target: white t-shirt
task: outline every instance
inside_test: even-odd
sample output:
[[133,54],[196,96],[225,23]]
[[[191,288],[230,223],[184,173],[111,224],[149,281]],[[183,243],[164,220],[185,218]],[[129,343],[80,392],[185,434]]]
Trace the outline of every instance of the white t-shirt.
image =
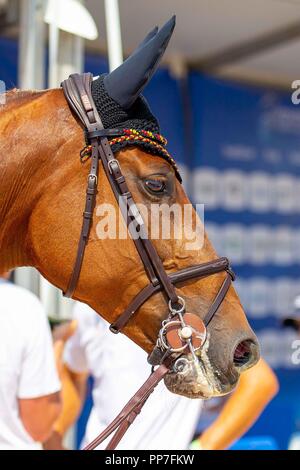
[[44,396],[60,391],[60,384],[56,369],[50,330],[46,316],[41,303],[35,295],[24,289],[9,283],[0,282],[0,450],[8,449],[19,450],[41,449],[41,445],[33,440],[25,429],[19,416],[18,399],[30,399]]
[[[88,372],[94,377],[93,398],[94,405],[89,418],[85,436],[82,446],[92,441],[115,417],[131,397],[140,387],[150,374],[150,367],[147,363],[147,356],[145,352],[122,334],[114,335],[108,330],[108,324],[86,305],[77,303],[74,309],[74,317],[78,322],[78,328],[75,334],[68,340],[65,350],[65,361],[71,370],[75,372]],[[168,450],[187,449],[192,438],[198,421],[203,401],[190,399],[173,394],[167,390],[162,381],[147,401],[141,413],[136,419],[118,446],[119,450]],[[98,448],[104,448],[108,441]]]

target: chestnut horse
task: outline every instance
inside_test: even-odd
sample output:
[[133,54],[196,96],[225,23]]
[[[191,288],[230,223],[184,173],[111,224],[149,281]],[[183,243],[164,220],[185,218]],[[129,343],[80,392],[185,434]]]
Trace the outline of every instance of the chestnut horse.
[[[82,164],[77,156],[85,144],[82,129],[70,110],[61,89],[53,89],[39,92],[12,90],[6,94],[6,104],[0,108],[0,211],[1,217],[0,246],[0,272],[21,266],[33,266],[51,283],[65,291],[73,268],[81,226],[89,164]],[[249,325],[235,290],[232,286],[208,329],[208,341],[198,357],[203,366],[196,376],[191,374],[183,378],[170,373],[165,380],[166,384],[173,392],[191,397],[212,397],[230,392],[236,384],[240,373],[257,362],[259,355],[257,340]],[[93,224],[85,254],[79,281],[73,298],[86,303],[108,321],[113,322],[140,290],[148,284],[148,279],[131,239],[99,239],[96,231],[97,217],[94,213]],[[159,197],[159,202],[171,205],[177,202],[181,207],[190,203],[170,164],[162,158],[151,155],[144,150],[135,146],[118,151],[117,156],[135,201],[148,207],[157,197],[150,194],[144,184],[145,180],[157,175],[167,182],[168,191]],[[146,302],[126,327],[124,333],[147,352],[151,352],[155,344],[162,320],[167,316],[167,306],[161,293],[157,293]],[[196,264],[207,262],[217,258],[216,253],[206,235],[201,250],[189,250],[185,239],[162,239],[152,241],[168,273]],[[223,282],[225,274],[220,273],[203,280],[193,280],[178,288],[179,295],[185,299],[187,309],[203,318]],[[117,208],[112,191],[100,165],[97,204],[108,203]],[[194,211],[194,223],[198,216]]]

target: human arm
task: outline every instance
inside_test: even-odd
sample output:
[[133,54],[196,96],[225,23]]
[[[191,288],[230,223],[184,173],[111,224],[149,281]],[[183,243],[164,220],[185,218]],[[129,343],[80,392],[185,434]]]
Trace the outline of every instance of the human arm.
[[47,438],[52,431],[52,427],[59,414],[61,409],[60,384],[56,368],[51,335],[49,325],[44,310],[38,299],[31,298],[28,300],[29,306],[28,319],[29,325],[28,329],[24,329],[24,349],[17,395],[19,412],[19,416],[25,429],[34,441],[41,442]]
[[30,399],[19,399],[19,415],[24,427],[33,440],[37,442],[43,442],[48,438],[52,431],[53,425],[60,413],[61,409],[61,402],[60,393],[57,392],[49,395]]
[[63,449],[63,440],[65,435],[68,430],[76,421],[80,414],[86,395],[86,388],[89,371],[87,362],[86,351],[88,340],[86,342],[86,337],[90,338],[88,333],[93,325],[93,321],[95,313],[86,312],[86,309],[82,311],[82,306],[74,310],[74,317],[76,320],[72,322],[71,329],[68,330],[67,337],[62,329],[68,326],[60,327],[54,331],[54,342],[57,365],[62,385],[62,410],[54,425],[52,434],[43,445],[46,450],[54,450]]
[[254,367],[242,373],[237,387],[231,395],[216,420],[203,433],[199,439],[200,449],[219,450],[226,449],[249,430],[248,429],[253,425],[272,398],[277,394],[279,387],[278,381],[275,374],[262,358]]
[[60,366],[60,377],[62,385],[62,406],[61,411],[54,424],[53,427],[52,433],[44,443],[44,449],[49,450],[56,450],[63,449],[63,438],[70,427],[75,423],[79,416],[86,396],[86,388],[88,375],[84,373],[75,373],[70,370],[67,365],[64,364]]

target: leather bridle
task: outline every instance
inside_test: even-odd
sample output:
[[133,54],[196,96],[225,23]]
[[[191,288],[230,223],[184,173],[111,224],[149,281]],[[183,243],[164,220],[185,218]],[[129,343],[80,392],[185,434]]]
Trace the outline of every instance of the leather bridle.
[[[225,297],[234,277],[226,257],[206,263],[194,265],[168,275],[159,256],[147,233],[143,220],[130,192],[120,166],[111,149],[108,137],[120,135],[120,129],[104,129],[103,125],[92,96],[91,88],[93,77],[91,73],[80,75],[75,73],[62,83],[64,94],[71,109],[79,119],[85,131],[86,137],[91,147],[91,166],[86,189],[86,201],[81,232],[74,266],[65,296],[72,297],[78,282],[91,227],[96,199],[98,180],[99,160],[101,160],[105,173],[126,223],[149,280],[149,285],[139,292],[120,316],[109,328],[114,333],[119,333],[145,302],[157,292],[162,292],[169,306],[169,317],[163,321],[156,345],[148,360],[153,366],[157,366],[145,383],[106,430],[85,449],[89,450],[94,449],[114,431],[118,429],[107,449],[114,449],[159,381],[169,372],[180,373],[191,362],[183,354],[189,352],[193,360],[198,360],[194,353],[203,346],[206,338],[206,328],[214,316]],[[185,313],[185,301],[176,293],[176,285],[192,279],[199,279],[224,271],[226,272],[226,277],[219,291],[203,321],[197,315]],[[141,236],[136,237],[137,231]]]

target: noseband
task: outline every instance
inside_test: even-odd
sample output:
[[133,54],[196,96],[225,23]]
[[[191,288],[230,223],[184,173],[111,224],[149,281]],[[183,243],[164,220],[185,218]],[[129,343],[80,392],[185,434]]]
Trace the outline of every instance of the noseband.
[[[81,122],[91,149],[91,167],[87,182],[86,201],[81,232],[74,266],[65,296],[72,297],[78,282],[92,222],[97,193],[99,162],[101,160],[105,173],[126,223],[144,267],[149,283],[131,302],[126,309],[110,327],[111,331],[116,334],[120,332],[143,304],[157,292],[162,292],[169,308],[169,315],[162,323],[156,344],[147,361],[154,367],[152,373],[145,383],[106,430],[85,449],[90,450],[95,448],[113,432],[118,429],[107,449],[114,449],[159,381],[168,373],[181,373],[195,361],[198,361],[196,351],[202,348],[206,338],[206,329],[225,297],[234,277],[227,258],[222,258],[206,263],[194,265],[168,275],[154,246],[147,236],[145,224],[130,192],[118,161],[112,152],[108,137],[120,136],[122,131],[118,129],[104,129],[103,125],[92,96],[91,87],[93,77],[90,73],[81,75],[72,75],[62,83],[64,94],[71,109]],[[195,314],[185,312],[185,301],[177,295],[176,285],[194,279],[199,279],[225,271],[226,276],[203,321]],[[137,231],[141,236],[136,237]]]

